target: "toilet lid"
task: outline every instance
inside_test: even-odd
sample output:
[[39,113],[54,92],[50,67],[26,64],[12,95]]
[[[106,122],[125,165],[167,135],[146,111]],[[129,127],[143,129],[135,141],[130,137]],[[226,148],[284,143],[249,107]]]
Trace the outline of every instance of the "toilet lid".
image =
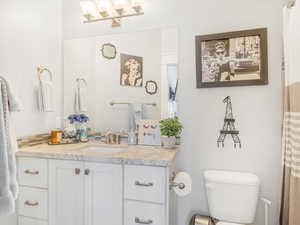
[[244,224],[239,224],[235,223],[223,222],[221,221],[216,224],[217,225],[242,225]]

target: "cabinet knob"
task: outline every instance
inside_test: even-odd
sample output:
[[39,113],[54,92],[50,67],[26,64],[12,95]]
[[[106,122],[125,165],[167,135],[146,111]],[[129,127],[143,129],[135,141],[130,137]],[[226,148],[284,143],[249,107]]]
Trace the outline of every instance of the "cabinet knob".
[[38,202],[32,202],[28,200],[24,202],[25,205],[33,207],[36,206],[40,205],[39,204]]
[[138,224],[151,224],[154,222],[151,220],[141,220],[140,218],[136,217],[135,219],[135,223]]
[[152,187],[154,184],[151,182],[147,183],[143,183],[139,181],[136,181],[135,184],[137,186],[148,187]]
[[80,168],[76,168],[75,170],[75,174],[78,175],[79,175],[81,171]]
[[90,174],[90,170],[89,169],[85,169],[84,173],[85,175],[89,175]]

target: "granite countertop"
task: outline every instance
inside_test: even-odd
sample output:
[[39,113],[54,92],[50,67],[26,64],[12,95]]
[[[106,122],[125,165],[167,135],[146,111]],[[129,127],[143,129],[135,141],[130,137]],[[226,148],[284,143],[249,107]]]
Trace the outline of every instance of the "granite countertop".
[[[135,165],[155,166],[166,167],[170,166],[173,162],[179,149],[179,147],[170,150],[157,146],[128,145],[127,144],[115,145],[109,145],[99,142],[90,142],[84,143],[62,145],[58,145],[52,146],[47,144],[43,144],[32,147],[25,147],[20,149],[17,153],[17,157],[25,157],[44,158],[49,159],[68,160],[87,161],[91,162],[114,163],[121,163]],[[89,146],[98,146],[115,147],[122,148],[122,150],[118,152],[104,152],[92,150],[82,149]]]

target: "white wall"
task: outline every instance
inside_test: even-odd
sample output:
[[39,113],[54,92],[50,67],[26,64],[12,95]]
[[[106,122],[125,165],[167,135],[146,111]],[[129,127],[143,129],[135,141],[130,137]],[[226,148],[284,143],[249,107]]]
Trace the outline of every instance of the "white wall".
[[[22,0],[0,0],[0,74],[10,80],[14,90],[21,100],[25,108],[23,112],[14,115],[17,136],[23,136],[45,132],[55,127],[55,117],[61,114],[62,107],[61,98],[62,94],[61,87],[62,83],[61,64],[61,0],[45,0],[41,1],[29,0],[24,1]],[[34,93],[34,87],[38,82],[35,68],[40,65],[44,65],[51,69],[54,75],[55,89],[55,106],[56,112],[47,114],[37,113],[36,104]],[[16,216],[2,217],[0,220],[0,225],[12,225],[16,224]]]
[[[281,38],[282,34],[281,19],[282,0],[276,0],[209,0],[205,1],[193,0],[188,1],[176,0],[145,0],[145,16],[125,19],[121,28],[112,29],[109,23],[81,24],[79,4],[72,0],[63,0],[63,27],[65,39],[123,32],[159,26],[178,25],[179,29],[180,83],[179,93],[180,111],[180,116],[185,128],[183,134],[181,151],[178,157],[178,167],[191,173],[194,181],[194,188],[191,195],[179,200],[178,211],[178,225],[184,225],[193,211],[208,213],[202,175],[203,170],[213,168],[254,172],[259,175],[262,182],[262,195],[272,200],[273,204],[271,209],[270,224],[276,225],[278,220],[278,212],[280,189],[280,122],[281,100]],[[195,48],[194,37],[197,35],[246,29],[260,27],[267,27],[269,32],[269,85],[257,87],[245,87],[202,89],[196,89],[195,74]],[[217,149],[216,144],[218,132],[222,125],[222,119],[224,115],[224,105],[221,100],[228,95],[232,96],[234,113],[237,120],[237,127],[241,132],[241,139],[244,147],[240,150],[234,150],[229,139],[224,150]],[[263,225],[263,207],[260,203],[256,225]]]
[[[74,112],[74,93],[77,78],[84,78],[87,82],[87,110],[91,120],[90,125],[98,131],[105,132],[110,130],[114,131],[127,130],[128,126],[128,105],[119,105],[111,106],[110,101],[120,102],[147,103],[157,103],[156,107],[146,106],[144,115],[146,119],[160,119],[160,94],[162,89],[160,80],[161,60],[161,33],[160,29],[148,30],[144,32],[136,32],[125,34],[101,36],[92,38],[66,40],[64,43],[64,115],[67,116]],[[120,54],[125,54],[143,57],[143,87],[120,86]],[[102,45],[106,43],[110,43],[116,46],[117,52],[116,58],[111,60],[102,57],[101,52]],[[157,82],[159,88],[156,95],[150,95],[146,93],[144,86],[147,80],[153,80]]]
[[[15,115],[14,114],[17,136],[23,136],[40,133],[48,132],[50,129],[55,127],[56,117],[61,114],[62,102],[61,97],[62,93],[61,88],[62,83],[61,64],[61,0],[49,0],[39,1],[29,0],[25,1],[15,0],[6,1],[2,0],[0,3],[0,65],[0,74],[10,80],[15,92],[20,98],[24,106],[24,111]],[[36,68],[40,65],[44,65],[52,71],[54,76],[55,110],[53,113],[39,113],[37,109],[36,98],[34,89],[38,83]]]

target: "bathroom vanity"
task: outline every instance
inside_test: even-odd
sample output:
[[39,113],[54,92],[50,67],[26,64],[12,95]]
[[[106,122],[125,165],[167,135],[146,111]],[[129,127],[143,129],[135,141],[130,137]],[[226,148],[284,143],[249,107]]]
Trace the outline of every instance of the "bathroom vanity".
[[[153,225],[172,225],[176,223],[170,220],[172,211],[176,204],[171,203],[170,178],[174,167],[173,163],[177,150],[167,150],[160,147],[135,145],[106,145],[99,142],[91,142],[86,144],[72,144],[57,146],[41,145],[25,148],[18,152],[18,162],[20,190],[20,197],[18,203],[19,225]],[[168,28],[141,31],[137,32],[69,40],[64,40],[64,111],[61,119],[68,123],[69,115],[85,113],[89,118],[88,126],[93,134],[108,134],[113,132],[118,133],[137,134],[137,124],[141,121],[149,123],[153,120],[157,124],[160,119],[177,116],[177,106],[176,93],[178,81],[177,67],[178,61],[178,44],[176,28]],[[160,134],[147,132],[142,130],[138,144],[153,144],[160,145]],[[101,49],[108,45],[115,48],[116,57],[105,57]],[[143,128],[150,127],[159,132],[158,125],[144,124]],[[66,137],[70,137],[70,130],[65,124],[64,133]],[[155,84],[154,90],[146,86],[150,83]],[[146,136],[153,137],[150,141],[143,141]],[[136,77],[136,82],[132,82],[131,77]],[[69,128],[75,127],[71,121]]]
[[173,163],[178,149],[167,150],[160,147],[142,146],[129,146],[125,145],[111,146],[95,143],[58,146],[41,145],[22,149],[18,154],[18,160],[20,191],[20,195],[18,203],[19,225],[96,225],[100,224],[111,225],[136,225],[140,224],[163,225],[173,224],[170,219],[172,212],[170,205],[175,206],[175,204],[169,204],[172,200],[171,193],[169,189],[170,183],[169,179],[173,169]]

